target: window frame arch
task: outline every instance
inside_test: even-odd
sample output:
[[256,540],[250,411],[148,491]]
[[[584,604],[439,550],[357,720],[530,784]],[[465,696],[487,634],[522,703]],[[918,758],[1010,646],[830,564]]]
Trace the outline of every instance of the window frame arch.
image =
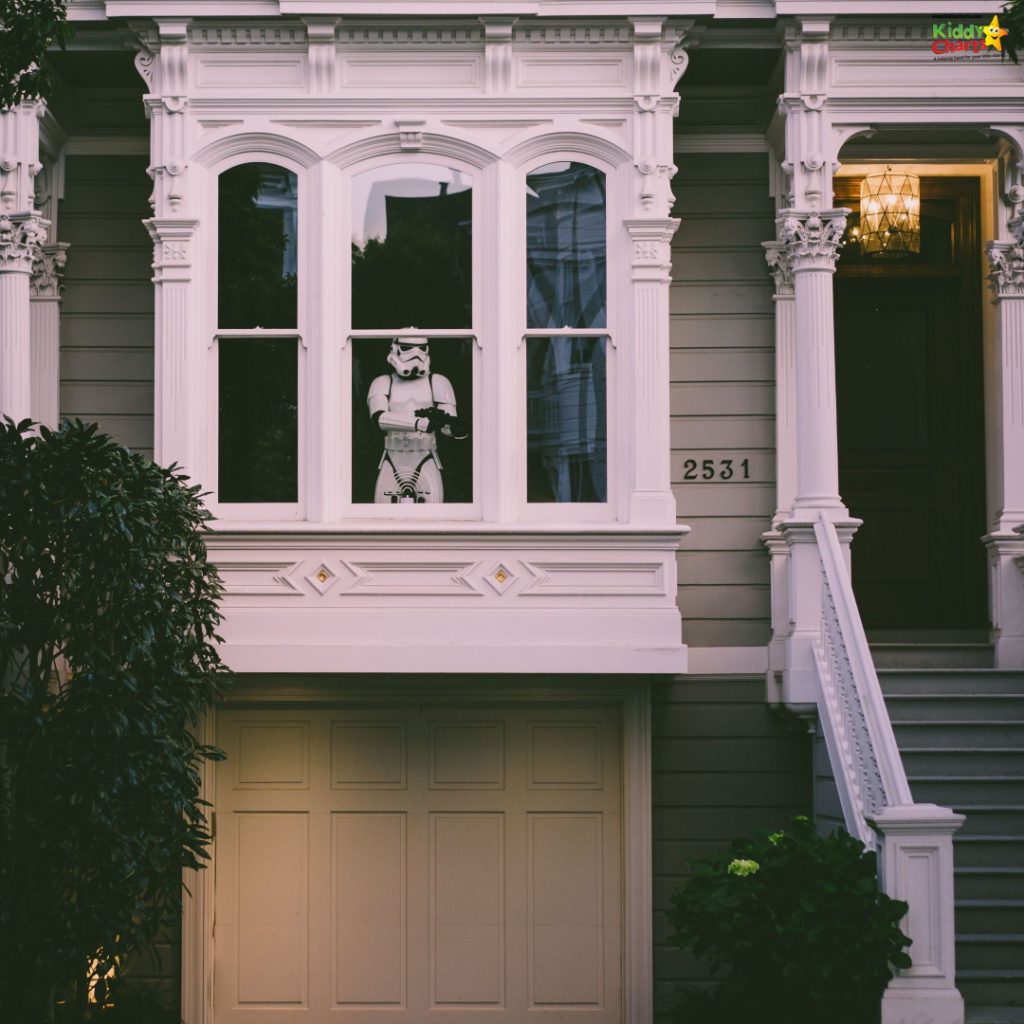
[[[306,518],[308,503],[308,446],[316,425],[310,421],[308,349],[310,332],[309,315],[318,286],[316,264],[308,227],[313,220],[310,181],[317,157],[307,147],[281,136],[247,133],[215,141],[201,153],[209,162],[199,161],[206,173],[208,185],[200,225],[196,275],[198,316],[203,327],[194,335],[206,349],[204,360],[207,397],[201,435],[202,478],[210,490],[208,506],[216,518],[228,521],[292,522]],[[296,339],[296,377],[297,430],[296,453],[296,502],[225,502],[220,500],[219,442],[220,340],[241,339]],[[294,328],[221,328],[219,321],[219,270],[220,248],[219,217],[221,176],[232,169],[250,164],[268,164],[296,175],[296,319]]]

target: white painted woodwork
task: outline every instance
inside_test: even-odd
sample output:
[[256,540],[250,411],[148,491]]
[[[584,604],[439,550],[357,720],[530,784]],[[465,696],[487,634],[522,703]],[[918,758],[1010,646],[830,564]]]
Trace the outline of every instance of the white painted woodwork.
[[[154,214],[146,223],[154,242],[155,338],[154,449],[159,462],[176,461],[212,494],[211,509],[226,527],[214,542],[229,583],[224,606],[228,660],[237,667],[273,664],[295,672],[351,668],[386,672],[415,661],[419,670],[478,671],[478,648],[486,646],[504,671],[678,671],[686,668],[675,598],[675,550],[682,535],[670,486],[668,353],[671,175],[675,83],[685,69],[688,22],[670,23],[660,14],[580,25],[469,18],[451,24],[348,23],[320,10],[275,23],[201,22],[170,16],[139,27],[137,66],[148,86]],[[456,166],[474,182],[474,501],[466,505],[382,506],[351,503],[349,284],[349,181],[371,165],[417,160]],[[590,163],[606,175],[608,239],[608,501],[574,505],[531,505],[525,501],[525,175],[559,159]],[[216,500],[217,452],[216,198],[218,174],[248,160],[284,165],[298,177],[299,501],[288,505],[219,505]],[[275,569],[277,540],[265,535],[261,557],[249,556],[261,534],[308,536],[311,531],[340,540],[351,554],[340,563],[320,541]],[[382,597],[401,594],[416,626],[397,636]],[[480,597],[461,621],[444,614],[448,598]],[[616,540],[577,540],[579,529],[600,529]],[[541,555],[527,538],[538,527],[546,534]],[[428,553],[432,545],[451,549],[447,560]],[[353,535],[373,544],[359,556]],[[531,544],[528,562],[515,553]]]
[[30,376],[32,393],[31,413],[33,420],[55,428],[59,420],[60,375],[60,307],[63,273],[67,258],[68,244],[42,246],[36,251],[30,285]]
[[213,942],[214,1022],[350,1020],[354,1022],[434,1020],[511,1021],[569,1012],[583,1024],[618,1024],[624,1017],[622,750],[619,711],[608,707],[466,705],[399,704],[325,709],[229,710],[217,714],[217,741],[229,756],[216,768],[216,904]]

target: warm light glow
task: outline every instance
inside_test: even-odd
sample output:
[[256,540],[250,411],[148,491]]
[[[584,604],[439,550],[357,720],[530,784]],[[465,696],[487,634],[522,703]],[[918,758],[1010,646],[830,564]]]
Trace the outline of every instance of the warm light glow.
[[916,174],[894,172],[890,166],[884,173],[869,174],[862,181],[860,191],[860,252],[880,258],[896,258],[920,252],[920,179]]

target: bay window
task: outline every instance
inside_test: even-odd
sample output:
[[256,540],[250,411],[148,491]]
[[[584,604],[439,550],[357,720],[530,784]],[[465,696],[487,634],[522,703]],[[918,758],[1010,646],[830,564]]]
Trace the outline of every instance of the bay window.
[[326,161],[303,174],[258,159],[227,168],[218,175],[216,282],[213,373],[216,381],[211,443],[216,513],[220,519],[342,521],[398,518],[407,523],[453,520],[557,522],[614,520],[626,482],[617,489],[609,472],[609,437],[614,425],[615,364],[609,302],[607,174],[577,159],[549,159],[517,173],[504,166],[462,167],[427,156],[400,153],[344,168]]

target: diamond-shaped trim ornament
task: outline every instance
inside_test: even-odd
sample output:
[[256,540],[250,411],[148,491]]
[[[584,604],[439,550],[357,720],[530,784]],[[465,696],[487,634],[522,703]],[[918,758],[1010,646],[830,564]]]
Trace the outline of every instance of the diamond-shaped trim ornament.
[[498,563],[488,571],[484,578],[497,593],[502,594],[515,582],[516,578],[515,574],[506,566],[502,563]]
[[308,583],[322,595],[328,591],[337,581],[337,574],[324,564],[322,564],[305,578]]

